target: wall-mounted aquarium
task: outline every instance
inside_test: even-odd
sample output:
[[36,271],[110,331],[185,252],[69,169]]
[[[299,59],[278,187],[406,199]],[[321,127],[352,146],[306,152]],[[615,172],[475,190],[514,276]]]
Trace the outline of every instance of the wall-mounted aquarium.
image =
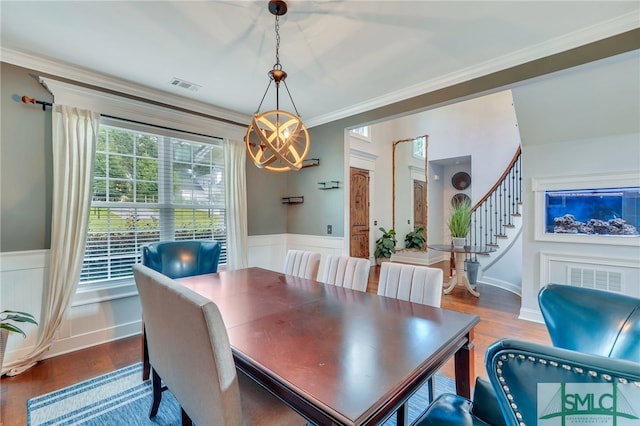
[[640,246],[640,177],[637,172],[621,172],[615,173],[532,178],[535,206],[535,239],[541,241],[561,242],[583,244],[598,244],[632,246]]
[[640,187],[628,187],[626,188],[605,188],[555,191],[545,191],[545,233],[560,234],[578,234],[608,236],[638,236],[640,232]]

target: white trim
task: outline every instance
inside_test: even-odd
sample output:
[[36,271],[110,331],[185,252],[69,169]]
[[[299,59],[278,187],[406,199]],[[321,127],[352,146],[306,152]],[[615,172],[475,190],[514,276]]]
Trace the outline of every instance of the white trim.
[[18,271],[45,268],[49,267],[49,249],[45,250],[38,250],[14,252],[0,252],[0,272]]
[[534,218],[535,240],[542,241],[562,242],[582,244],[593,244],[640,247],[640,236],[626,235],[608,235],[604,236],[579,234],[554,234],[545,232],[545,191],[591,189],[625,187],[640,187],[640,175],[636,172],[622,172],[618,173],[607,173],[535,178],[531,178],[531,186],[534,193]]
[[[117,92],[125,93],[130,95],[187,109],[241,123],[250,123],[250,116],[165,92],[117,79],[107,75],[91,71],[52,60],[31,55],[27,53],[0,47],[0,56],[4,62],[52,75],[63,76],[67,79]],[[229,125],[239,129],[244,133],[245,129],[239,126]]]
[[540,311],[539,310],[535,310],[523,308],[521,308],[520,313],[518,319],[531,321],[539,323],[544,324],[544,320]]
[[162,126],[200,133],[221,138],[228,138],[241,141],[244,136],[245,128],[221,122],[191,114],[157,106],[147,103],[78,86],[47,77],[40,77],[42,81],[54,95],[55,103],[64,104],[87,109],[102,114],[134,120],[149,124]]
[[477,65],[448,74],[435,79],[420,83],[386,95],[382,96],[327,114],[311,118],[305,121],[308,127],[312,127],[371,110],[450,86],[467,81],[551,55],[555,54],[581,46],[638,28],[638,19],[637,12],[633,11],[615,18],[543,43],[486,61]]
[[558,253],[546,252],[540,252],[540,281],[539,285],[540,289],[551,282],[551,270],[550,266],[551,262],[577,263],[591,266],[598,265],[609,267],[614,267],[634,269],[640,270],[640,264],[637,259],[613,258],[590,256],[571,255]]

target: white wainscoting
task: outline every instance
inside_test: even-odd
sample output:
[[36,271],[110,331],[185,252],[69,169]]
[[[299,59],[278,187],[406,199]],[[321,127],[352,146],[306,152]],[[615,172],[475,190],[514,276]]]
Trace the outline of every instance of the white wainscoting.
[[250,236],[248,240],[248,260],[249,266],[263,268],[281,272],[283,271],[287,251],[291,249],[311,251],[317,252],[321,254],[320,268],[319,271],[323,271],[324,261],[328,255],[343,255],[343,237],[333,237],[293,234],[274,234],[272,235]]
[[549,283],[556,283],[594,288],[615,292],[638,298],[640,298],[640,262],[636,259],[628,259],[573,255],[541,252],[541,285],[543,286]]
[[[640,297],[640,262],[636,259],[615,258],[594,256],[583,256],[576,254],[540,252],[540,288],[550,283],[562,284],[594,288],[621,293],[636,298]],[[539,310],[521,309],[519,318],[543,323],[542,315]]]
[[[39,321],[42,307],[43,291],[48,280],[49,268],[49,250],[30,251],[0,253],[0,311],[7,309],[27,312],[32,314]],[[27,335],[25,340],[21,335],[13,333],[9,335],[4,361],[5,365],[10,362],[28,354],[36,344],[37,336],[37,327],[29,324],[21,326]]]
[[[141,333],[141,309],[135,286],[127,285],[78,293],[61,325],[51,349],[43,358],[47,358]],[[0,253],[0,310],[8,309],[30,312],[40,321],[43,296],[48,281],[49,267],[49,250]],[[343,238],[305,235],[279,234],[249,237],[248,257],[249,265],[282,272],[287,250],[294,249],[315,251],[321,254],[321,269],[327,254],[341,254],[343,249]],[[24,340],[20,335],[12,334],[9,339],[5,355],[5,364],[28,354],[36,344],[38,330],[36,326],[26,325],[24,329],[28,337]]]

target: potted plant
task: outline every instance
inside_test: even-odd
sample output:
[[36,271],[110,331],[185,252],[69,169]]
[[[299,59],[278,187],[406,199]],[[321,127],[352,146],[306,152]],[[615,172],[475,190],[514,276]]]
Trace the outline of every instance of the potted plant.
[[467,235],[470,227],[472,208],[470,201],[466,199],[453,205],[448,224],[454,247],[463,247]]
[[413,231],[406,234],[405,239],[405,248],[412,249],[417,249],[422,250],[424,246],[425,241],[424,232],[424,227],[418,227]]
[[26,339],[26,333],[14,323],[29,323],[37,325],[34,317],[30,313],[9,310],[0,311],[0,370],[1,372],[7,342],[9,333],[13,332],[22,334]]
[[385,230],[382,226],[378,229],[384,234],[376,240],[376,246],[374,256],[376,259],[376,263],[379,264],[386,259],[389,259],[394,252],[395,254],[395,248],[397,241],[395,237],[396,233],[394,229]]

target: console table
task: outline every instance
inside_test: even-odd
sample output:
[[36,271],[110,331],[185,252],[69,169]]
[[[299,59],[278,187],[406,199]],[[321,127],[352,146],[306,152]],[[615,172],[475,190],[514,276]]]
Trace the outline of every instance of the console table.
[[429,244],[427,247],[434,250],[453,253],[455,257],[455,271],[448,284],[444,289],[444,293],[447,294],[453,290],[457,284],[462,284],[472,294],[477,297],[480,295],[470,284],[466,276],[465,277],[464,264],[465,258],[467,254],[488,254],[495,251],[495,248],[483,246],[474,246],[454,247],[450,244]]

